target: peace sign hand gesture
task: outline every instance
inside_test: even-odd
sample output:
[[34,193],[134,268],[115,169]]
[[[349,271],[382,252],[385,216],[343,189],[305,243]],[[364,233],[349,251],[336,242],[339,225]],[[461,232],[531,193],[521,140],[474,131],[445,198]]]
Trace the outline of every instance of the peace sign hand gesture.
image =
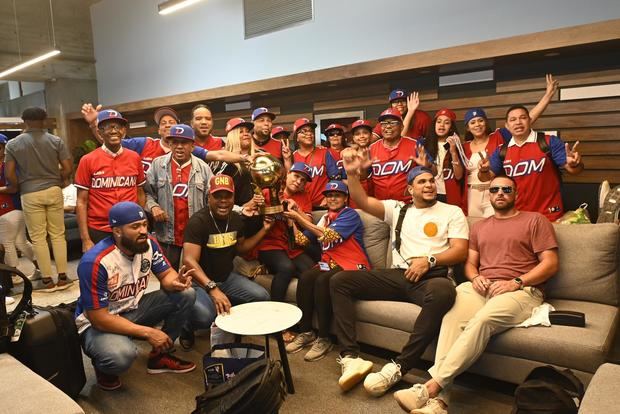
[[572,148],[569,148],[569,144],[565,142],[566,159],[567,165],[572,168],[574,168],[578,167],[581,163],[581,156],[576,150],[579,143],[579,141],[577,141],[573,144]]

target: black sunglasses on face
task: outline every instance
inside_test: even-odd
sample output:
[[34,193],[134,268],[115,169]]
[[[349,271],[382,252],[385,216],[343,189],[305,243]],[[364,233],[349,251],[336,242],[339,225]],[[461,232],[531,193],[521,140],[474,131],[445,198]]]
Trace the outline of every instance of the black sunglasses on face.
[[327,133],[328,138],[329,137],[334,136],[340,136],[344,135],[342,133],[338,131],[333,131],[335,132],[331,132]]
[[509,186],[494,186],[489,188],[489,192],[493,194],[495,194],[499,192],[501,190],[505,194],[509,194],[513,192],[513,187]]

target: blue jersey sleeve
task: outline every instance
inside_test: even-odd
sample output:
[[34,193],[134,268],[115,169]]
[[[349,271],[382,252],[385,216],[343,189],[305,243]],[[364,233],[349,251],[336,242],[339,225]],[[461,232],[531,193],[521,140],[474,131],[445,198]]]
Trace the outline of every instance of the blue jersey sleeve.
[[431,164],[435,164],[435,158],[431,155],[427,149],[425,143],[426,143],[426,139],[425,137],[421,137],[416,140],[417,141],[416,150],[416,157],[420,156],[419,155],[418,146],[421,145],[423,146],[426,154],[427,159],[429,160]]
[[341,171],[337,166],[336,162],[329,152],[330,151],[326,152],[326,159],[325,157],[326,162],[327,176],[332,180],[340,180],[341,178]]
[[192,152],[193,155],[200,159],[204,161],[206,161],[206,157],[208,153],[208,150],[198,146],[194,146],[194,148]]
[[134,151],[140,155],[142,155],[146,142],[147,138],[145,137],[141,137],[137,138],[126,138],[122,140],[121,139],[121,144],[123,147]]
[[[502,147],[503,146],[500,146],[493,152],[489,159],[490,163],[490,170],[496,175],[501,175],[503,172],[503,164],[501,159],[500,158],[500,151]],[[507,144],[502,144],[505,145]]]
[[499,129],[500,135],[501,135],[503,139],[505,144],[508,144],[512,138],[512,135],[508,129],[504,127],[500,128]]
[[108,286],[108,274],[106,268],[97,260],[89,260],[87,256],[84,260],[80,261],[77,271],[79,280],[80,294],[80,303],[83,310],[94,310],[108,307],[109,293]]
[[556,136],[551,136],[549,142],[549,146],[551,154],[551,159],[552,157],[554,163],[559,167],[563,167],[567,162],[566,151],[564,142],[560,138]]
[[345,208],[331,224],[327,226],[337,232],[342,238],[342,240],[345,240],[352,236],[359,227],[361,223],[361,219],[358,213],[354,209],[350,208]]
[[153,252],[151,265],[151,269],[153,273],[157,276],[163,273],[171,268],[170,264],[168,260],[165,256],[160,246],[154,238],[150,237],[149,238]]

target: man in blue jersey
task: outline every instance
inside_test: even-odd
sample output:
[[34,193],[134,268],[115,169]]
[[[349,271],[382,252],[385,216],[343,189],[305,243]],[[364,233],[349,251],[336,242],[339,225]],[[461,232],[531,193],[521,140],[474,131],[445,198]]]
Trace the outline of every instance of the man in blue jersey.
[[[105,390],[115,390],[121,386],[119,375],[128,370],[137,356],[138,350],[131,338],[139,338],[148,341],[152,348],[148,357],[147,372],[153,374],[168,372],[177,373],[189,372],[195,369],[195,364],[180,359],[171,354],[174,342],[179,335],[181,328],[189,317],[195,300],[195,291],[191,287],[192,271],[185,272],[183,267],[179,273],[171,268],[156,240],[148,236],[146,214],[140,206],[132,202],[119,202],[109,210],[109,220],[113,234],[95,245],[83,256],[78,267],[78,275],[80,282],[80,295],[76,312],[76,325],[81,336],[84,352],[92,359],[99,387]],[[151,271],[161,282],[161,289],[146,294]],[[162,330],[152,327],[163,321]]]

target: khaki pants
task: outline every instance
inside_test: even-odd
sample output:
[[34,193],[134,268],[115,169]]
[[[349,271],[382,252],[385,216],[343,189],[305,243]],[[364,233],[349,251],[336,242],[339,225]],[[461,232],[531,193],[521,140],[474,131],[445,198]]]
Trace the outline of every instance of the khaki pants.
[[65,235],[63,199],[61,187],[55,186],[44,190],[21,195],[21,199],[25,222],[31,239],[37,261],[43,277],[52,277],[51,260],[47,240],[48,233],[50,239],[58,273],[66,273],[67,267],[67,251]]
[[456,299],[453,307],[444,317],[442,322],[435,359],[435,365],[428,370],[431,376],[443,389],[439,396],[444,402],[449,403],[449,388],[454,378],[475,363],[484,351],[491,336],[504,331],[517,325],[531,316],[532,309],[542,303],[543,299],[542,293],[536,288],[527,287],[522,290],[506,293],[490,298],[481,295],[473,289],[471,282],[467,282],[458,286]]

